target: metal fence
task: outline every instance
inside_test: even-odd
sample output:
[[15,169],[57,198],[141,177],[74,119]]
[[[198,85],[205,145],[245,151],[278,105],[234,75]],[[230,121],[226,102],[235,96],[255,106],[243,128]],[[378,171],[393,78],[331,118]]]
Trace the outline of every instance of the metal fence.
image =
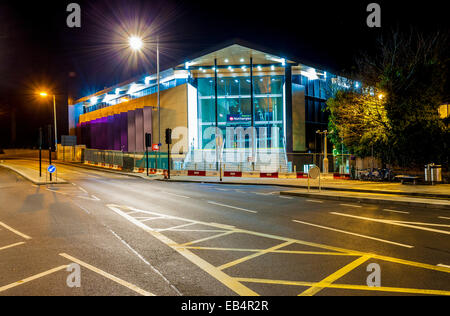
[[[167,169],[169,164],[168,159],[168,154],[163,152],[158,153],[156,152],[148,152],[148,160],[146,153],[127,153],[119,151],[114,151],[91,149],[85,149],[84,161],[94,163],[107,164],[120,167],[125,170],[132,170],[136,168],[147,168],[147,160],[148,162],[148,167],[152,169]],[[184,159],[184,155],[171,155],[170,163],[173,170],[181,170]]]
[[[324,154],[304,154],[290,153],[292,154],[287,154],[288,160],[292,162],[292,167],[294,171],[301,172],[306,168],[304,167],[313,164],[317,166],[323,171],[323,166]],[[332,155],[328,155],[328,169],[330,173],[337,173],[346,174],[350,173],[350,165],[351,155],[338,155],[336,156]]]

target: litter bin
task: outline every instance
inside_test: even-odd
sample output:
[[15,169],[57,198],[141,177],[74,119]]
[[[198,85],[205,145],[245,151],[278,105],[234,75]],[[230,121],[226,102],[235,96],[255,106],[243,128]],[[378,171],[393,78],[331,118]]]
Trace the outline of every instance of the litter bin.
[[440,165],[436,165],[433,163],[434,164],[429,164],[425,166],[425,181],[428,182],[434,183],[437,182],[442,182],[442,166]]

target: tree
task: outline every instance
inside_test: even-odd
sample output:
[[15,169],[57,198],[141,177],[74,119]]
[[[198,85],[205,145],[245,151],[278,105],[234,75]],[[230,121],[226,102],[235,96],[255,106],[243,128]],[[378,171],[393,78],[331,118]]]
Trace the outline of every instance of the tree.
[[[352,76],[363,82],[366,88],[357,92],[353,90],[339,91],[328,101],[328,107],[331,113],[331,126],[336,128],[340,133],[349,133],[344,139],[345,145],[353,149],[356,154],[367,155],[375,145],[377,155],[385,162],[405,167],[417,167],[430,162],[448,163],[448,129],[439,115],[439,108],[448,98],[448,78],[449,58],[446,34],[436,33],[428,36],[411,29],[408,33],[397,31],[379,39],[375,54],[362,54],[356,61],[356,73]],[[377,103],[377,94],[385,96]]]
[[383,98],[367,93],[362,93],[355,90],[337,90],[333,98],[329,99],[327,103],[330,114],[330,130],[335,131],[331,135],[332,142],[336,145],[341,145],[342,143],[353,153],[363,157],[371,154],[371,149],[374,148],[381,150],[387,147],[389,142],[389,138],[392,128],[388,119]]

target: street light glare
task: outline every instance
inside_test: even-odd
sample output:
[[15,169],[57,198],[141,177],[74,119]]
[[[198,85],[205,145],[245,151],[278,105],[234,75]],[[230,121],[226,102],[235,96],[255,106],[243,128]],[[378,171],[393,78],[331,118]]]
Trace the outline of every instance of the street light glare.
[[129,38],[129,44],[132,49],[137,51],[141,49],[143,45],[142,39],[138,37],[134,36],[133,36]]
[[48,95],[49,94],[45,92],[41,92],[38,94],[42,97],[47,97]]

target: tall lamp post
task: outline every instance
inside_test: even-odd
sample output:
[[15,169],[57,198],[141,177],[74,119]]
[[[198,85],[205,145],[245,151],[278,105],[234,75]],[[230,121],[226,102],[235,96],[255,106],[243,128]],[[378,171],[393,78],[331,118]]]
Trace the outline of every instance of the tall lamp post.
[[[159,50],[159,37],[157,37],[156,51],[157,67],[157,98],[158,120],[158,157],[156,160],[156,167],[157,169],[161,141],[161,137],[160,116],[160,73]],[[132,50],[136,52],[140,52],[144,45],[143,41],[140,37],[136,36],[132,36],[130,37],[129,38],[129,45]]]
[[[54,122],[55,140],[55,151],[57,151],[57,125],[56,108],[56,99],[55,94],[52,94],[53,100],[53,110]],[[39,95],[44,98],[48,97],[50,95],[46,92],[40,92]]]

